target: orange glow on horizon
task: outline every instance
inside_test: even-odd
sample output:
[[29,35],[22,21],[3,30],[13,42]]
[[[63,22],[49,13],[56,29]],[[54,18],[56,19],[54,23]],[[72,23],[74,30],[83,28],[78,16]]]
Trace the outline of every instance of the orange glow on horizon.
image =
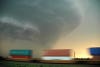
[[78,56],[74,57],[76,58],[92,58],[92,56],[86,55],[80,55]]
[[[75,52],[75,58],[92,58],[92,57],[89,52],[89,49],[88,48],[94,47],[98,47],[99,45],[98,41],[96,39],[92,39],[83,41],[84,40],[78,40],[73,38],[69,39],[71,38],[69,37],[65,38],[62,38],[58,40],[52,48],[53,49],[73,49]],[[78,38],[78,37],[77,36],[77,38]]]

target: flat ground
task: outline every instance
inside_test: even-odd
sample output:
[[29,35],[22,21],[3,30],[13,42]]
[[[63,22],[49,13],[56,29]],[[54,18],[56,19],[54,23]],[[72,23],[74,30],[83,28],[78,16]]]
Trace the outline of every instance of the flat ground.
[[56,64],[42,63],[32,63],[26,62],[22,62],[8,61],[4,61],[2,64],[5,66],[0,66],[1,67],[100,67],[100,65],[88,64]]

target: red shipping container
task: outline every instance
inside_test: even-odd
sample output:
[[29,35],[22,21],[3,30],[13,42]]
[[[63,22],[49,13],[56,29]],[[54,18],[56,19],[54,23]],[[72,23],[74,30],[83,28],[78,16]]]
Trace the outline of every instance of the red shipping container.
[[11,56],[11,58],[27,58],[25,59],[29,58],[33,58],[30,56]]
[[21,61],[28,61],[32,59],[29,58],[9,58],[13,60],[14,60],[18,61],[16,60]]
[[92,60],[99,60],[100,62],[100,56],[93,56]]
[[51,50],[45,50],[43,56],[71,56],[72,50],[70,49],[55,49]]

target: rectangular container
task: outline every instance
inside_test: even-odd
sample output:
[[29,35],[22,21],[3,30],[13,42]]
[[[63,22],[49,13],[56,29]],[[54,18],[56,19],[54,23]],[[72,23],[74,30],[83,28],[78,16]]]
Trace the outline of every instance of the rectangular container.
[[33,58],[30,56],[10,56],[10,58]]
[[74,51],[71,49],[54,49],[50,50],[45,50],[42,57],[42,60],[72,60],[74,56]]
[[45,56],[41,58],[44,60],[72,60],[72,58],[71,57],[63,56]]
[[43,56],[72,56],[73,54],[72,50],[70,49],[54,49],[50,50],[45,50],[43,54]]
[[93,56],[92,60],[99,60],[100,62],[100,56]]
[[31,56],[32,54],[32,50],[10,50],[10,55],[18,55]]

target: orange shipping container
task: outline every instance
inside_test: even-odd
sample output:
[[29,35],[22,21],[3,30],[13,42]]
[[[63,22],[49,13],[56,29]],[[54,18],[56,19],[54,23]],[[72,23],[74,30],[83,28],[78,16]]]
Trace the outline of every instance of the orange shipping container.
[[54,49],[50,50],[45,50],[43,56],[72,56],[72,50],[70,49]]

